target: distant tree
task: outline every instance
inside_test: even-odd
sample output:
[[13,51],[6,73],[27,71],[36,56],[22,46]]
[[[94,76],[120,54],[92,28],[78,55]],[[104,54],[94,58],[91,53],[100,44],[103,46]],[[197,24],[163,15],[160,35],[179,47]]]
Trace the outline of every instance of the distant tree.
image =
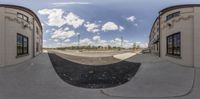
[[137,45],[137,49],[140,49],[141,48],[139,44]]
[[107,48],[108,48],[108,50],[112,49],[112,48],[109,44]]
[[133,43],[133,50],[136,50],[137,46],[137,44],[135,43]]
[[89,45],[85,48],[88,50],[92,49],[91,48],[91,46]]

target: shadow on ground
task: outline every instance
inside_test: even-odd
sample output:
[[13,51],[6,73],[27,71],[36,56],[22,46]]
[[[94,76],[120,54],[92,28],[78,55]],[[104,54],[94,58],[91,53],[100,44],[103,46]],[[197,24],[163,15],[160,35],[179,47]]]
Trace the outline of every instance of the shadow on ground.
[[49,56],[54,68],[56,72],[62,80],[63,80],[69,84],[79,87],[88,88],[108,88],[118,86],[123,84],[127,82],[132,79],[133,76],[135,75],[139,68],[141,64],[140,63],[136,63],[123,61],[117,63],[99,66],[86,65],[73,62],[59,56],[53,53],[49,53]]

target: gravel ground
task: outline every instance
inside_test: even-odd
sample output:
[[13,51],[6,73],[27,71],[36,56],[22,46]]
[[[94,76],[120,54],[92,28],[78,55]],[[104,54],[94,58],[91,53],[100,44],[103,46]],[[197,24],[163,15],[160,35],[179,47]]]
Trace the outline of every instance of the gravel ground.
[[110,51],[84,51],[72,50],[48,50],[52,52],[53,51],[53,52],[57,52],[69,55],[83,57],[109,57],[114,55],[121,54],[129,52],[133,52],[129,50],[115,51],[116,50]]
[[[68,58],[76,58],[78,57],[74,57],[63,54],[57,53],[49,53],[50,59],[53,65],[55,70],[60,77],[62,79],[66,82],[70,84],[78,87],[89,88],[108,88],[117,86],[125,83],[129,81],[136,73],[140,66],[140,63],[135,63],[123,61],[119,61],[121,62],[111,64],[94,66],[95,65],[88,65],[76,63],[68,60]],[[90,62],[92,61],[95,62],[97,61],[93,58],[84,58],[82,57],[77,59],[83,62],[85,61]],[[110,58],[102,57],[104,58],[98,58],[101,60],[105,60],[109,61]],[[87,60],[91,59],[90,60],[90,61]]]
[[116,63],[122,61],[118,59],[113,57],[114,56],[109,56],[105,57],[107,56],[101,57],[91,57],[77,56],[66,54],[65,54],[58,52],[59,53],[55,52],[51,52],[49,53],[54,53],[59,56],[70,61],[81,64],[96,66],[110,64]]

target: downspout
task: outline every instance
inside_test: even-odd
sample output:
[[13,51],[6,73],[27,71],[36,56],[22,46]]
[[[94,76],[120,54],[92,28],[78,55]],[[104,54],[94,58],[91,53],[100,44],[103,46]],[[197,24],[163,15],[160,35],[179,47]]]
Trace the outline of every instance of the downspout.
[[33,31],[32,29],[33,37],[33,42],[32,45],[33,43],[32,49],[33,47],[33,57],[35,57],[35,19],[33,17],[32,21],[33,19]]
[[161,22],[160,16],[160,12],[159,14],[159,57],[161,57],[161,23],[160,20]]
[[196,18],[195,11],[195,7],[193,7],[193,58],[192,56],[193,60],[193,64],[192,64],[194,68],[195,66],[195,31],[196,33],[195,29],[195,25],[196,27],[195,22],[195,16]]
[[42,45],[41,46],[41,53],[43,53],[43,29],[41,29],[41,38],[42,36],[41,41]]

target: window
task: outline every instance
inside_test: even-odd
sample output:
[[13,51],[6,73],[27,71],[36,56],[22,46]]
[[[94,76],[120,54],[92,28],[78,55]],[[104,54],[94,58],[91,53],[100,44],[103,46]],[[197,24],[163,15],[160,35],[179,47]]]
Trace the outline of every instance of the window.
[[24,55],[28,54],[28,37],[24,36],[20,34],[17,34],[17,56]]
[[19,13],[18,12],[17,17],[23,19],[23,15]]
[[39,52],[39,43],[37,41],[36,46],[36,52]]
[[181,37],[180,32],[178,33],[176,33],[167,37],[167,53],[168,55],[181,56]]
[[25,15],[20,13],[17,13],[17,17],[26,21],[27,22],[29,22],[29,18]]
[[157,43],[157,51],[159,51],[159,43]]
[[28,17],[24,15],[23,18],[24,20],[28,22]]
[[39,34],[39,30],[37,26],[36,29],[36,33]]
[[171,14],[166,17],[166,21],[167,21],[175,17],[180,16],[180,12],[181,11],[177,12]]
[[161,31],[160,30],[160,28],[157,28],[157,32]]

